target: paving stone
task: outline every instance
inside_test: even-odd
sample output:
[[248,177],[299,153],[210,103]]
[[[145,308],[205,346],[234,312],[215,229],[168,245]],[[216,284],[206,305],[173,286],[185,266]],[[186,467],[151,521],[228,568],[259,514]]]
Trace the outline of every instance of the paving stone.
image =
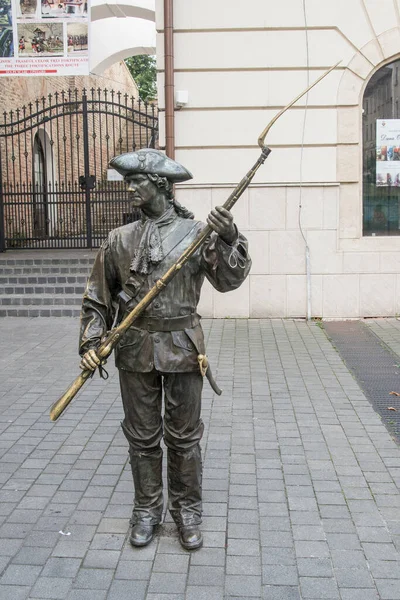
[[399,597],[400,584],[400,580],[398,579],[382,579],[384,580],[376,579],[375,581],[379,594],[380,600],[397,600]]
[[279,531],[269,531],[268,534],[261,537],[261,546],[280,548],[278,547],[289,547],[289,548],[293,546],[293,540],[291,532]]
[[107,590],[109,587],[113,578],[114,573],[112,570],[91,568],[93,569],[82,568],[79,572],[73,584],[75,588],[94,589]]
[[244,540],[248,539],[259,540],[259,526],[255,524],[243,524],[231,523],[228,528],[228,538],[236,538]]
[[361,549],[360,541],[357,535],[349,533],[327,533],[326,536],[328,544],[331,549],[354,550]]
[[68,595],[68,600],[106,600],[107,595],[107,591],[98,589],[94,590],[82,589],[72,589]]
[[234,575],[227,575],[225,582],[225,594],[228,596],[249,597],[261,598],[261,577],[254,576]]
[[209,585],[218,586],[222,586],[224,583],[224,568],[220,567],[204,566],[197,565],[195,566],[191,566],[189,570],[188,581],[188,585],[197,586],[205,586]]
[[[186,574],[170,573],[153,573],[151,576],[148,591],[150,593],[176,593],[180,594],[184,592],[186,584]],[[121,600],[120,598],[116,599],[117,600]]]
[[362,542],[385,543],[390,543],[392,540],[390,535],[386,528],[382,527],[357,527],[357,533],[359,538]]
[[397,561],[400,557],[398,552],[393,544],[380,543],[363,543],[362,545],[366,556],[368,560],[388,560]]
[[[225,566],[226,555],[225,548],[207,548],[203,547],[201,552],[195,552],[190,555],[190,565],[200,565],[221,566]],[[243,556],[238,558],[244,558]]]
[[318,511],[308,512],[310,511],[290,511],[290,520],[293,525],[307,525],[320,526],[321,521],[320,516]]
[[33,586],[37,579],[42,569],[42,566],[22,565],[10,565],[6,570],[2,576],[0,581],[1,585],[10,585]]
[[263,565],[262,574],[262,578],[263,584],[272,585],[290,586],[294,586],[298,585],[298,574],[297,567],[293,566],[269,565]]
[[0,585],[0,594],[1,600],[24,600],[29,596],[30,586],[25,586],[5,585]]
[[262,565],[294,565],[296,560],[295,554],[293,548],[274,548],[262,547]]
[[53,555],[58,557],[79,558],[83,558],[88,550],[89,545],[88,541],[84,542],[80,542],[60,540],[53,551]]
[[300,592],[298,587],[290,586],[292,587],[284,586],[267,586],[262,587],[263,600],[301,600]]
[[352,588],[350,589],[341,589],[340,592],[342,600],[380,600],[380,598],[375,590],[369,589],[363,589],[357,590]]
[[241,541],[242,540],[230,539],[227,545],[227,555],[246,556],[259,556],[260,552],[260,546],[258,540],[246,540],[246,544]]
[[73,558],[60,558],[50,557],[46,563],[41,574],[42,576],[49,577],[74,578],[78,571],[81,564],[81,559]]
[[146,600],[185,600],[185,595],[183,594],[167,594],[158,593],[154,594],[147,594],[146,596]]
[[334,600],[339,599],[339,593],[334,578],[300,577],[300,586],[302,597],[319,600],[328,599]]
[[331,559],[329,558],[299,558],[297,561],[297,565],[298,571],[300,576],[305,577],[332,577],[333,573]]
[[225,600],[224,589],[222,588],[208,586],[206,587],[197,586],[193,587],[189,585],[186,590],[185,600]]
[[400,578],[400,561],[396,562],[390,561],[385,561],[369,560],[368,564],[373,577],[381,579],[392,579],[396,577]]
[[181,555],[173,555],[170,554],[166,555],[158,555],[155,559],[153,568],[154,572],[177,573],[186,573],[188,569],[189,561],[189,556]]
[[326,539],[324,532],[322,527],[318,526],[304,525],[293,525],[293,536],[295,540],[310,541],[322,541]]
[[23,547],[18,553],[12,560],[14,564],[39,565],[44,565],[47,561],[52,551],[52,548],[43,548]]
[[84,561],[84,567],[92,568],[107,569],[114,569],[116,566],[120,557],[119,551],[105,550],[89,550],[86,555]]
[[295,551],[298,558],[326,558],[330,556],[329,548],[326,542],[314,541],[295,541]]
[[137,581],[115,580],[112,584],[107,595],[107,600],[144,600],[146,596],[146,592],[147,582],[141,581]]
[[254,557],[240,556],[242,557],[234,556],[228,556],[226,564],[226,573],[234,575],[261,575],[261,562],[259,558]]
[[37,581],[30,593],[31,598],[45,598],[53,600],[62,600],[66,598],[72,585],[72,579],[55,577],[40,577]]

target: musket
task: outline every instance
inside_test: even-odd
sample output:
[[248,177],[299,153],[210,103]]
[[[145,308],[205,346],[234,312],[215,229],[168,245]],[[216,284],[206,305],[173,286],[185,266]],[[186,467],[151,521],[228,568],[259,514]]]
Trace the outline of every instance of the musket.
[[[121,322],[107,334],[96,351],[100,361],[105,361],[123,336],[141,314],[161,292],[203,244],[214,230],[207,224],[203,229],[177,260],[155,284],[143,298]],[[274,123],[293,105],[339,65],[339,62],[323,74],[313,83],[286,106],[278,112],[262,132],[258,139],[258,144],[261,149],[261,154],[253,166],[239,183],[226,201],[223,206],[226,210],[230,211],[251,182],[259,168],[264,163],[271,151],[264,143],[267,134]],[[55,422],[67,407],[84,384],[94,373],[90,370],[83,370],[66,391],[52,406],[50,410],[50,419]]]

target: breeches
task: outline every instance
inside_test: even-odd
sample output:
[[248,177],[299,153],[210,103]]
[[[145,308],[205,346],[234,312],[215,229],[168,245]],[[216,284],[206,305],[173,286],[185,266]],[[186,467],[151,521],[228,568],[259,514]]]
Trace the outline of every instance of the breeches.
[[[154,524],[161,522],[163,504],[162,481],[162,451],[160,442],[163,435],[168,451],[168,473],[169,510],[178,526],[201,522],[202,503],[201,494],[202,463],[199,443],[202,436],[204,427],[200,417],[203,379],[200,373],[168,373],[162,374],[154,370],[149,373],[133,373],[120,370],[120,383],[125,416],[122,427],[129,444],[129,451],[135,490],[135,501],[132,522],[145,521]],[[162,392],[164,388],[164,420],[162,416]]]
[[[150,451],[159,448],[164,429],[164,440],[167,447],[178,452],[187,451],[194,447],[200,442],[204,427],[200,418],[203,378],[199,372],[177,373],[168,373],[162,374],[154,370],[148,373],[135,373],[119,370],[122,399],[125,415],[122,427],[132,450],[141,451]],[[162,417],[162,382],[164,389],[164,421]]]

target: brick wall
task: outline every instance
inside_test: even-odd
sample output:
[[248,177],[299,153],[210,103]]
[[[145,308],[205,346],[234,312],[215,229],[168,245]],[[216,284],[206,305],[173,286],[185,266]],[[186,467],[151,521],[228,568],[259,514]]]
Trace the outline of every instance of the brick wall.
[[120,61],[108,69],[101,75],[78,76],[42,77],[4,77],[0,78],[0,103],[1,111],[8,111],[20,107],[29,102],[34,102],[36,99],[58,91],[77,88],[77,89],[106,88],[111,89],[132,95],[136,98],[139,96],[136,85],[123,61]]

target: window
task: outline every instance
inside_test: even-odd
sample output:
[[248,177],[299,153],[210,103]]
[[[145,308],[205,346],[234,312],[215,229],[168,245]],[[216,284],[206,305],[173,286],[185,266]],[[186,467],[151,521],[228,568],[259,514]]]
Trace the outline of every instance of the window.
[[400,125],[398,99],[394,97],[393,89],[397,82],[399,59],[381,68],[372,77],[365,88],[363,104],[363,236],[375,236],[400,235]]

